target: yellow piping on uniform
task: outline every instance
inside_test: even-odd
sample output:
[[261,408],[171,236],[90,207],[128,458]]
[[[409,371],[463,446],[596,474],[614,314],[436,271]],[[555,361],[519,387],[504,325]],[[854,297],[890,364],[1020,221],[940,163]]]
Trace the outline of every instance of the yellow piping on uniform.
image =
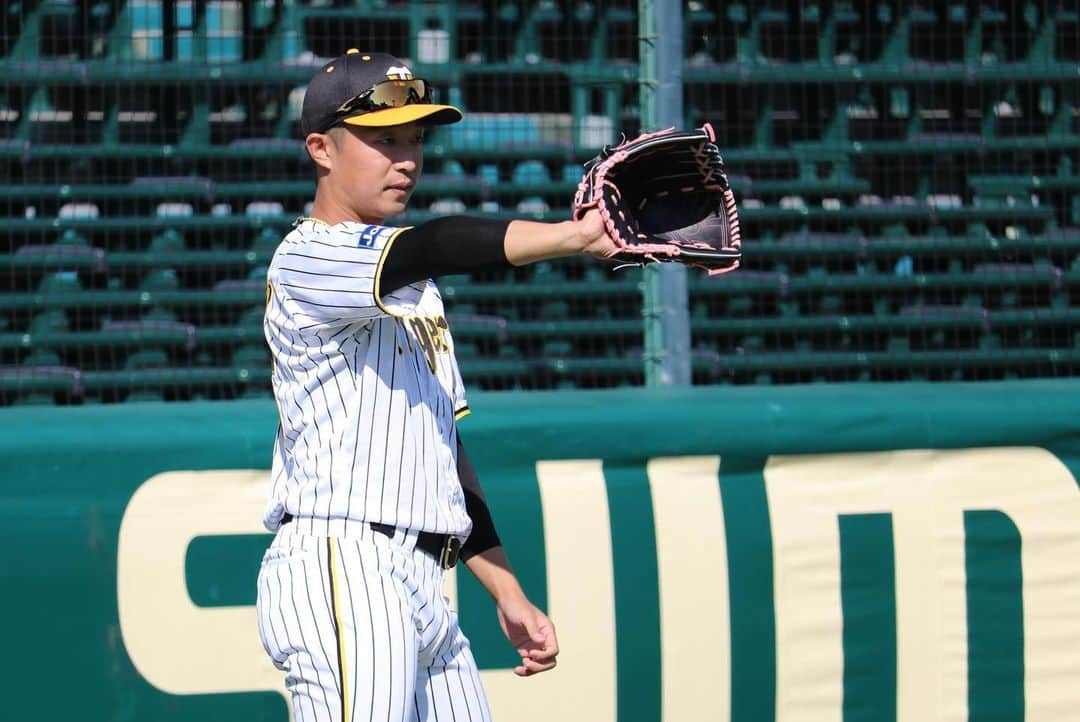
[[471,410],[469,407],[465,407],[455,412],[455,421],[459,420],[471,414]]
[[335,567],[335,547],[333,538],[327,538],[328,552],[328,561],[334,621],[337,634],[341,691],[342,699],[342,714],[343,722],[348,722],[351,718],[348,706],[347,672],[345,660],[345,644],[340,611],[341,609],[339,587]]

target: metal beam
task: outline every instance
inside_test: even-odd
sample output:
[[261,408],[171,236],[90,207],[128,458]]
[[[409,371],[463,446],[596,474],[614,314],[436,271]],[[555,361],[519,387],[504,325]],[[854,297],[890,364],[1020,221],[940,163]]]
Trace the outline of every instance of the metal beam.
[[[683,48],[682,8],[680,0],[639,0],[640,73],[640,99],[643,131],[671,127],[681,127],[683,120],[682,66]],[[678,263],[651,264],[644,269],[644,293],[643,306],[645,349],[644,357],[646,386],[685,386],[691,383],[690,337],[686,268]]]

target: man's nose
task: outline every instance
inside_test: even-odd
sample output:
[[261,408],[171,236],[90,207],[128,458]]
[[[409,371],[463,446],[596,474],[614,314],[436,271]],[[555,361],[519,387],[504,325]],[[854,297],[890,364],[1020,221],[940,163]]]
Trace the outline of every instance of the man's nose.
[[413,153],[405,153],[396,160],[395,165],[397,169],[411,174],[415,172],[419,166],[420,158],[419,154]]

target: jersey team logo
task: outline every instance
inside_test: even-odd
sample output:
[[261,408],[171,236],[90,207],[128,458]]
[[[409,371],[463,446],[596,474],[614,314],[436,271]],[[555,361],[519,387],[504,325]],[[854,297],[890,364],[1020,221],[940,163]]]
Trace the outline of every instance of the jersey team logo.
[[373,247],[378,237],[381,227],[369,225],[365,227],[360,233],[358,237],[358,245],[364,247]]

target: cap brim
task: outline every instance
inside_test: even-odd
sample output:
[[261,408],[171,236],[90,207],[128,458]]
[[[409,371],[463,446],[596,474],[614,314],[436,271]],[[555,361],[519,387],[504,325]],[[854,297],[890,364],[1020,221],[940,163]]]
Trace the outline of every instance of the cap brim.
[[455,107],[446,105],[426,104],[419,103],[365,113],[346,118],[341,122],[351,125],[365,127],[385,127],[417,122],[427,125],[442,125],[455,123],[463,119],[463,113]]

